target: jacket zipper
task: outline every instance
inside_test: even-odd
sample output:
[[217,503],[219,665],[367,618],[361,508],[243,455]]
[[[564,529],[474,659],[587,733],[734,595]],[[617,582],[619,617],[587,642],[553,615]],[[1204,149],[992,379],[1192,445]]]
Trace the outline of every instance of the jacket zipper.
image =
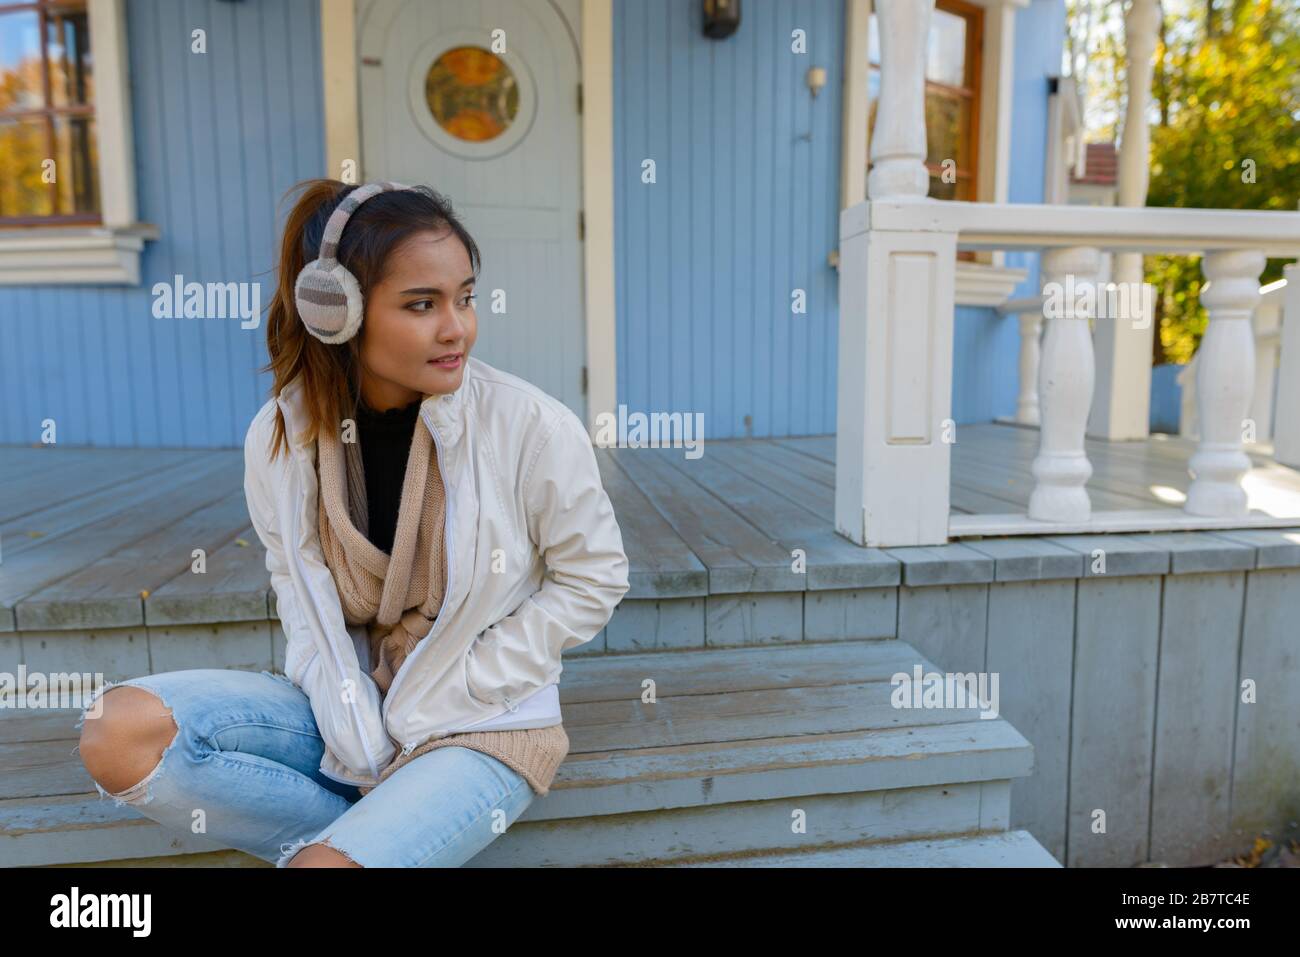
[[[291,533],[289,550],[304,582],[317,609],[324,607],[314,589],[303,565],[299,551],[298,530],[298,513],[299,503],[296,496],[290,495],[291,501],[288,509]],[[377,780],[380,773],[372,756],[369,740],[354,695],[350,703],[354,719],[372,775],[372,780]],[[326,639],[334,656],[340,675],[346,673],[335,642],[327,634]],[[302,468],[302,460],[300,456],[295,464],[296,468]],[[348,781],[354,784],[358,782]]]
[[[454,586],[454,539],[453,534],[454,520],[454,489],[446,479],[444,451],[437,427],[422,414],[421,418],[433,437],[440,475],[443,480],[447,511],[444,527],[444,548],[447,573],[447,582],[434,625],[403,664],[386,694],[382,710],[383,720],[386,728],[389,709],[397,691],[410,671],[421,650],[431,643],[434,632],[439,630],[446,624],[443,615]],[[409,754],[418,742],[407,742],[403,748],[403,755]]]

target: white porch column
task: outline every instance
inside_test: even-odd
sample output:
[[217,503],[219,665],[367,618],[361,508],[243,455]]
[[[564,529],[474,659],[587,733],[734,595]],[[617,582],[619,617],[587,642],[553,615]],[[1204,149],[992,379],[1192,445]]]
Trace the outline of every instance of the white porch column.
[[[1144,278],[1141,253],[1116,253],[1112,280],[1121,289],[1129,289],[1127,299],[1134,307],[1131,315],[1098,319],[1095,325],[1095,344],[1097,363],[1097,395],[1089,418],[1088,434],[1113,440],[1142,439],[1148,437],[1154,321],[1137,293]],[[1127,102],[1119,160],[1117,206],[1144,207],[1148,191],[1150,138],[1147,117],[1160,13],[1156,0],[1132,0],[1124,21],[1128,69],[1126,81]]]
[[1091,246],[1047,250],[1042,257],[1046,325],[1038,380],[1041,411],[1040,447],[1031,469],[1037,481],[1028,505],[1028,518],[1052,522],[1084,522],[1091,517],[1090,501],[1085,485],[1093,472],[1083,442],[1093,394],[1095,371],[1090,322],[1091,311],[1085,288],[1095,282],[1100,265],[1100,252]]
[[1287,283],[1284,291],[1281,321],[1277,401],[1273,429],[1275,461],[1296,468],[1300,468],[1300,264],[1284,265],[1284,277]]
[[870,136],[870,153],[873,166],[868,178],[868,199],[924,198],[928,195],[929,175],[924,166],[927,148],[924,108],[924,74],[930,24],[934,0],[875,0],[881,58],[881,83],[875,123]]
[[1197,412],[1200,437],[1198,448],[1188,463],[1193,478],[1184,507],[1189,514],[1218,517],[1240,516],[1247,514],[1247,497],[1240,480],[1250,468],[1250,461],[1243,450],[1243,429],[1254,391],[1255,347],[1251,317],[1260,297],[1258,280],[1267,260],[1261,251],[1208,251],[1202,259],[1202,271],[1210,283],[1200,296],[1210,319],[1198,352],[1196,379]]
[[839,326],[836,485],[836,530],[856,543],[871,546],[929,545],[947,542],[949,513],[949,445],[954,437],[950,421],[956,232],[943,230],[887,230],[872,227],[872,207],[891,202],[929,203],[924,114],[924,66],[933,0],[876,0],[881,52],[881,90],[871,142],[872,169],[868,178],[868,200],[843,210],[840,221]]
[[1040,347],[1041,313],[1024,313],[1019,316],[1020,347],[1019,352],[1019,377],[1020,389],[1017,401],[1016,421],[1023,424],[1036,425],[1040,424],[1040,411],[1038,397],[1038,381],[1041,353]]

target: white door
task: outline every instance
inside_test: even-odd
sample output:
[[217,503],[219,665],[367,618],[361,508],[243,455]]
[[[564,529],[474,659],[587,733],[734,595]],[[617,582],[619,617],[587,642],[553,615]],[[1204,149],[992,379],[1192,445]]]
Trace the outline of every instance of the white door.
[[585,422],[585,346],[581,267],[580,208],[581,144],[577,0],[362,0],[358,12],[362,164],[365,179],[427,184],[450,198],[453,207],[480,248],[482,266],[477,291],[478,338],[473,354],[498,367],[522,377],[564,402]]

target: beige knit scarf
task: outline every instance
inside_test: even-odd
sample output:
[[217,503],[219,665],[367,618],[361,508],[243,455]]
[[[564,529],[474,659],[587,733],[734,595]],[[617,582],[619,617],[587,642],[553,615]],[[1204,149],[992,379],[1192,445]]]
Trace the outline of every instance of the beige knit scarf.
[[445,494],[430,430],[417,418],[403,483],[391,557],[367,539],[368,517],[363,466],[358,441],[343,442],[331,429],[322,430],[317,442],[317,467],[319,482],[319,535],[325,560],[335,581],[348,625],[367,625],[371,673],[382,694],[386,693],[403,661],[431,629],[442,602],[446,575],[444,544]]

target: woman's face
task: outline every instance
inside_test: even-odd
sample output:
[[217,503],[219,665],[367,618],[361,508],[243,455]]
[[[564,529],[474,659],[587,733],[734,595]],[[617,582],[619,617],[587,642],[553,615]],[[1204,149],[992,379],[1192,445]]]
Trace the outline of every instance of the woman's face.
[[423,394],[442,394],[457,390],[463,378],[465,365],[476,338],[477,320],[473,303],[474,277],[467,249],[454,232],[448,229],[441,232],[427,231],[413,235],[390,252],[386,277],[368,292],[360,339],[361,391],[365,403],[378,411],[399,407],[418,399]]

